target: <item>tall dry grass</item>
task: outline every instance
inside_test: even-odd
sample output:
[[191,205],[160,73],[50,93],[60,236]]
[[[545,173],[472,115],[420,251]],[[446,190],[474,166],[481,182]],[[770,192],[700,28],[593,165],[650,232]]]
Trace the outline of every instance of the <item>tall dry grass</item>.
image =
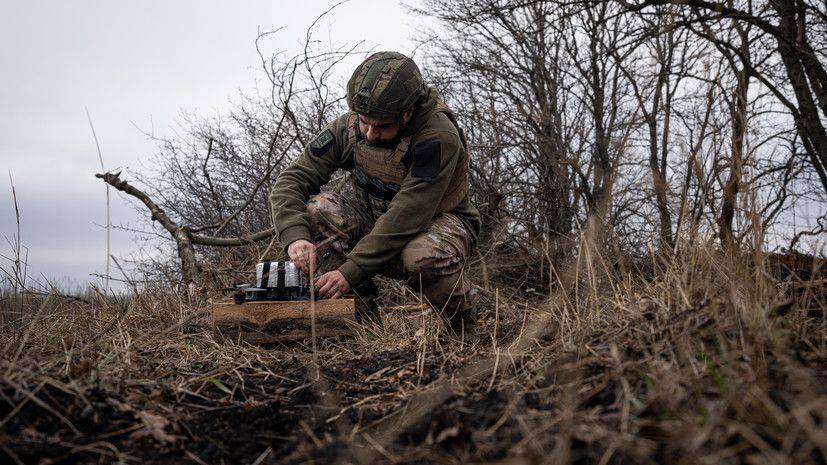
[[[170,289],[145,289],[116,298],[91,289],[77,301],[58,296],[26,297],[7,291],[1,296],[3,311],[24,309],[3,324],[0,369],[0,446],[13,462],[28,463],[41,460],[230,463],[384,462],[613,463],[824,463],[827,458],[827,348],[825,318],[827,287],[821,259],[754,253],[729,257],[707,244],[685,244],[669,261],[655,256],[632,267],[583,241],[571,263],[553,270],[554,283],[545,299],[530,298],[523,290],[498,287],[494,272],[477,331],[459,338],[447,334],[432,313],[388,313],[383,328],[353,326],[353,338],[319,340],[314,352],[311,344],[262,348],[216,337],[200,303]],[[419,295],[384,282],[385,302],[416,303]],[[313,376],[314,356],[322,377]]]

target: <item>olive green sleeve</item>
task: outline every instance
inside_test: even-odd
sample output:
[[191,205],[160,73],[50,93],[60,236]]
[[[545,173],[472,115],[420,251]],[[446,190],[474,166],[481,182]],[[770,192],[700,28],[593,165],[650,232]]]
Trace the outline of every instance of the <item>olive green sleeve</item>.
[[306,208],[309,197],[319,192],[320,187],[327,183],[333,173],[342,165],[344,149],[346,145],[347,114],[331,122],[310,144],[305,147],[302,153],[293,163],[280,173],[269,195],[272,217],[280,241],[285,248],[294,241],[302,239],[310,241],[309,218]]
[[427,180],[409,173],[391,202],[387,211],[378,218],[372,231],[360,240],[348,255],[346,262],[338,269],[351,285],[356,285],[364,279],[377,273],[399,253],[405,245],[424,230],[435,215],[438,206],[452,178],[458,162],[464,154],[461,142],[455,133],[441,132],[434,135],[440,146],[438,170]]

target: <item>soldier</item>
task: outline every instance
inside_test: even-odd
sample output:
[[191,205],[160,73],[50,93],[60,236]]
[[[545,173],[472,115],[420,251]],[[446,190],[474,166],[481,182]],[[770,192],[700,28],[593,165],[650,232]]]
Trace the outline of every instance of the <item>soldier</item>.
[[[357,317],[379,318],[374,299],[377,289],[371,278],[378,274],[404,279],[416,291],[422,293],[450,326],[458,331],[475,321],[474,292],[464,270],[464,264],[474,250],[480,227],[479,213],[469,200],[467,142],[450,109],[438,99],[436,91],[424,84],[418,66],[409,58],[396,52],[380,52],[372,55],[357,67],[348,83],[347,98],[350,111],[330,123],[305,149],[298,159],[280,174],[270,194],[273,218],[281,243],[286,245],[289,257],[307,274],[313,262],[322,274],[316,281],[319,298],[337,298],[352,290],[357,296]],[[320,189],[338,168],[351,172],[352,184],[320,193]]]

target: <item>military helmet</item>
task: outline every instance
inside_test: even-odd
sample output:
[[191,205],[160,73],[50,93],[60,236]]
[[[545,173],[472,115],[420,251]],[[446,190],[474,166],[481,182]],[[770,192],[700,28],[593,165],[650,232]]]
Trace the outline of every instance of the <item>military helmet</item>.
[[347,92],[347,98],[350,109],[358,114],[379,119],[390,119],[398,117],[416,103],[425,93],[425,86],[419,69],[412,59],[402,54],[395,52],[378,52],[371,55],[356,68],[348,83]]

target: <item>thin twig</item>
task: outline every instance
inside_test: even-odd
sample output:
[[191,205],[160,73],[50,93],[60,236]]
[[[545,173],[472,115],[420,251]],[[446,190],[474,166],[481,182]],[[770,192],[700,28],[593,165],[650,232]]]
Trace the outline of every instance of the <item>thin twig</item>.
[[[108,276],[110,276],[110,260],[109,258],[111,254],[111,220],[110,197],[110,188],[109,183],[105,184],[106,200],[106,260],[104,286],[105,284],[104,291],[108,295],[110,285]],[[106,171],[102,157],[102,153],[99,142],[88,108],[86,108],[86,113],[88,121],[95,143],[100,164],[101,171],[105,173]]]

